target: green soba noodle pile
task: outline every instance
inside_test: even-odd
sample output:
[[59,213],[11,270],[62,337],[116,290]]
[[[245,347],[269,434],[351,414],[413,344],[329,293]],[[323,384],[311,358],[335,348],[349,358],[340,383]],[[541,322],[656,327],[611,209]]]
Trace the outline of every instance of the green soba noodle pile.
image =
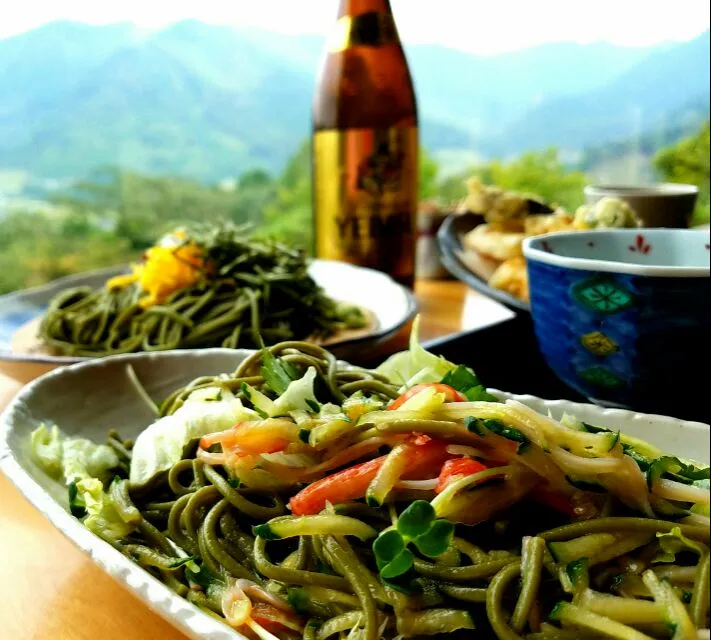
[[197,379],[162,402],[157,419],[132,443],[111,432],[105,446],[62,436],[57,427],[42,427],[33,434],[34,457],[47,472],[68,482],[71,511],[90,529],[181,596],[249,637],[370,640],[433,636],[511,640],[707,638],[709,623],[709,468],[665,455],[653,446],[604,427],[581,423],[568,415],[557,421],[514,401],[501,402],[487,393],[471,370],[430,355],[413,340],[410,351],[394,356],[374,372],[341,365],[328,351],[306,342],[285,342],[255,353],[230,374]]
[[308,262],[303,253],[278,242],[247,236],[242,228],[223,224],[176,231],[146,251],[141,262],[132,266],[132,273],[112,278],[101,288],[77,287],[64,290],[53,299],[41,323],[39,334],[45,344],[61,355],[78,356],[101,356],[130,352],[209,347],[252,348],[289,339],[320,338],[331,336],[342,330],[363,327],[367,323],[361,310],[330,299],[308,273]]

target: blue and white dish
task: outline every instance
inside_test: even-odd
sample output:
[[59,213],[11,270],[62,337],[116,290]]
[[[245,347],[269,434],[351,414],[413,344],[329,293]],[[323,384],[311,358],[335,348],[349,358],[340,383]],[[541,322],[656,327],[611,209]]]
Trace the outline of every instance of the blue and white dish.
[[556,233],[525,239],[524,254],[527,260],[532,313],[537,340],[547,363],[564,382],[598,404],[673,415],[675,405],[706,395],[706,378],[711,340],[710,233],[706,230],[637,229]]

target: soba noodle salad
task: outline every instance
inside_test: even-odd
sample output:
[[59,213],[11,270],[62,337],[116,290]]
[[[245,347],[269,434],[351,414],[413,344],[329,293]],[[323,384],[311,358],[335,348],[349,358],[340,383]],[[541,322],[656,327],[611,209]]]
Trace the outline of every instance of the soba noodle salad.
[[601,425],[587,424],[570,415],[544,416],[518,401],[491,396],[471,369],[430,354],[418,344],[415,329],[409,350],[393,356],[373,371],[339,363],[327,350],[306,342],[285,342],[254,352],[232,373],[196,379],[156,406],[157,417],[132,443],[112,430],[105,445],[63,435],[57,425],[41,426],[31,435],[34,458],[48,474],[67,483],[70,510],[84,525],[182,597],[251,639],[368,640],[431,637],[549,640],[683,638],[709,638],[709,467],[664,453],[652,445]]

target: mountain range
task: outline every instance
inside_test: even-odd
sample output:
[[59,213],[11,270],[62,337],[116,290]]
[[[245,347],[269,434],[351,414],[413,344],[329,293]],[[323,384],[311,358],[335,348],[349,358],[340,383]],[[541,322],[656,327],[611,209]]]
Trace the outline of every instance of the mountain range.
[[[323,38],[234,29],[185,20],[157,32],[145,32],[128,23],[98,26],[63,21],[51,23],[27,33],[0,40],[0,170],[22,170],[45,179],[81,177],[100,164],[117,164],[147,173],[184,175],[213,182],[256,166],[277,172],[310,132],[310,108],[323,46]],[[591,145],[649,131],[694,127],[709,115],[709,31],[689,42],[648,47],[622,47],[601,43],[584,45],[561,42],[494,56],[478,56],[437,45],[405,45],[416,86],[423,144],[431,153],[472,152],[480,157],[507,156],[553,144],[573,153]]]

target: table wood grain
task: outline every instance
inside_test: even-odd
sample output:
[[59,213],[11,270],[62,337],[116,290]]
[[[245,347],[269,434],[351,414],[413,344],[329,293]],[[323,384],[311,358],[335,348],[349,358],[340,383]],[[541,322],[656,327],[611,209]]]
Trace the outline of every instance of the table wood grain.
[[[143,639],[184,640],[185,636],[162,619],[97,567],[58,532],[30,505],[5,476],[0,473],[0,566],[4,572],[0,584],[0,638],[10,640],[112,640]],[[427,340],[489,324],[505,317],[506,313],[495,303],[455,281],[420,281],[416,287],[421,316],[421,339]],[[0,372],[0,409],[4,408],[22,385],[15,379]],[[407,332],[402,331],[395,344],[406,344]]]

